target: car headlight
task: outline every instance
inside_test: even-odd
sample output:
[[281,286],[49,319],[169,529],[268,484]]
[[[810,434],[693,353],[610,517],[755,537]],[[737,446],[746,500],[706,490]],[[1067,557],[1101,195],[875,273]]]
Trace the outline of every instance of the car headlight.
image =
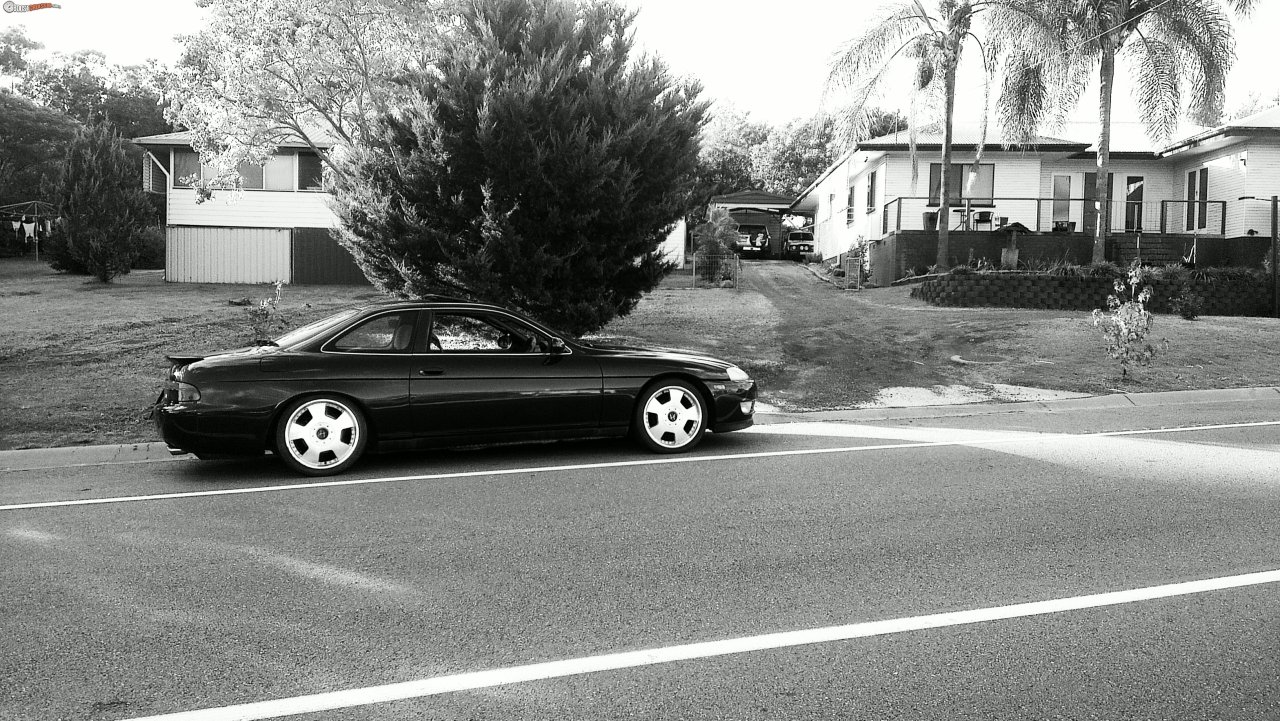
[[748,381],[750,378],[749,374],[736,366],[730,366],[727,370],[729,380],[736,382]]

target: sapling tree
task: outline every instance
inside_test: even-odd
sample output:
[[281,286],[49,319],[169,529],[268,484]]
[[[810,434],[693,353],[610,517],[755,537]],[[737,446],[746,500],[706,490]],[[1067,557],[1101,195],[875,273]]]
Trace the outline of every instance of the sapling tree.
[[1107,297],[1108,311],[1093,310],[1093,324],[1102,331],[1106,351],[1109,357],[1119,362],[1123,379],[1128,379],[1130,365],[1149,365],[1159,350],[1147,338],[1153,324],[1154,316],[1145,306],[1152,296],[1151,288],[1143,285],[1143,270],[1137,260],[1128,269],[1126,278],[1117,278],[1113,286],[1115,293]]

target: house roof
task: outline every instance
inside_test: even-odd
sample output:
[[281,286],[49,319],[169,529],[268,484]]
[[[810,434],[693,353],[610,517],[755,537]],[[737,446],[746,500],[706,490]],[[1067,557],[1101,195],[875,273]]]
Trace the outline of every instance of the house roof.
[[790,207],[795,197],[760,191],[739,191],[725,195],[712,196],[709,204],[716,205],[738,207],[758,207],[763,210],[770,206],[779,207]]
[[[910,144],[909,132],[905,130],[859,142],[856,148],[866,150],[878,150],[907,149]],[[1010,144],[1010,147],[1049,150],[1084,150],[1089,143],[1047,136],[1036,136],[1029,144]],[[953,130],[952,147],[956,149],[972,149],[977,147],[982,137],[980,127],[976,125],[956,124]],[[943,134],[940,128],[925,128],[917,132],[917,148],[940,148],[942,144]],[[994,150],[1002,148],[1007,141],[994,125],[989,127],[983,146]]]
[[1169,155],[1213,142],[1236,136],[1265,135],[1275,135],[1280,128],[1280,106],[1275,106],[1246,117],[1231,121],[1212,128],[1200,128],[1198,132],[1186,136],[1160,149],[1160,155]]
[[714,196],[709,200],[712,204],[741,206],[746,205],[756,206],[763,205],[772,205],[789,206],[795,199],[795,197],[766,192],[761,190],[744,190],[733,193]]
[[[135,144],[146,146],[192,146],[192,133],[188,130],[168,133],[141,137],[132,139]],[[278,142],[277,147],[288,148],[311,148],[309,144],[296,140],[287,140]],[[315,138],[315,145],[320,148],[328,148],[334,145],[333,141],[323,136],[319,136]]]

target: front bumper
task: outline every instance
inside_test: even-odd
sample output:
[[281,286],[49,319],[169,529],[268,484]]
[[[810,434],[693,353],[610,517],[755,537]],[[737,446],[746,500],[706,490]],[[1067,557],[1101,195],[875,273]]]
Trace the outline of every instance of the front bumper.
[[710,383],[715,411],[715,418],[711,428],[712,432],[723,433],[743,429],[752,426],[757,392],[757,387],[754,381],[735,382],[734,381]]

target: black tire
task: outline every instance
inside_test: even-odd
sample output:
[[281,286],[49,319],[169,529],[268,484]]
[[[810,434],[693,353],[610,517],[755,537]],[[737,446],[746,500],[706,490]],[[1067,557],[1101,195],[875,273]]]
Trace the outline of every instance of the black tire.
[[276,452],[286,464],[299,473],[310,476],[327,476],[342,473],[356,463],[362,455],[368,442],[368,426],[359,408],[348,399],[329,395],[317,395],[298,399],[288,405],[280,417],[275,436]]
[[660,380],[647,386],[638,397],[632,420],[632,436],[642,445],[653,452],[664,453],[679,453],[691,450],[701,441],[707,430],[707,408],[702,394],[690,383],[680,379],[669,378]]

